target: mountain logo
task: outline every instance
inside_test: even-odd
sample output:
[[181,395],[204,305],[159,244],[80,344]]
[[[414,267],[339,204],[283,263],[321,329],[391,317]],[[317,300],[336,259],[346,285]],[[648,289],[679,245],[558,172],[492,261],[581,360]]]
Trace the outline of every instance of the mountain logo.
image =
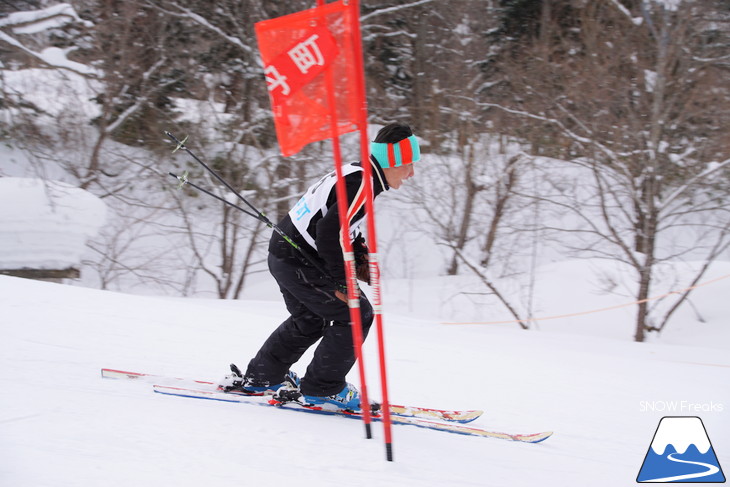
[[646,455],[636,481],[640,483],[658,483],[679,482],[702,483],[724,483],[726,480],[703,423],[699,417],[672,417],[668,416],[661,419]]

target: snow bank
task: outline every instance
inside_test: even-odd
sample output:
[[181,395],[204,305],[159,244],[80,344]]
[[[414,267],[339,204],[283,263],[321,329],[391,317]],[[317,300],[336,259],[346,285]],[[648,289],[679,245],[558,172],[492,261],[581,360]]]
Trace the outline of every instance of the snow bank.
[[0,268],[7,269],[33,268],[38,269],[62,269],[79,264],[88,238],[95,235],[106,219],[106,207],[100,199],[83,190],[64,183],[25,178],[0,178]]
[[[98,82],[86,79],[79,74],[68,71],[63,72],[56,70],[50,71],[46,69],[34,68],[18,70],[3,70],[4,89],[14,96],[21,93],[23,101],[31,103],[40,109],[47,117],[47,123],[54,126],[73,121],[77,122],[82,120],[86,123],[101,114],[99,106],[93,99],[98,95],[100,88]],[[40,53],[35,53],[50,64],[73,68],[80,72],[83,65],[64,59],[65,53],[55,48],[49,48]],[[2,110],[8,124],[16,114],[18,109],[13,107]]]

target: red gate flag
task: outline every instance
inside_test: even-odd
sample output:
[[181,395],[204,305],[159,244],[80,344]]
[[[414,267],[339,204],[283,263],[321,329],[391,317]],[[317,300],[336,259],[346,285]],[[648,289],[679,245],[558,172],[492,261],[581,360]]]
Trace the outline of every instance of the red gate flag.
[[355,78],[356,74],[351,32],[353,28],[351,8],[342,0],[289,15],[256,23],[255,29],[261,55],[274,118],[277,136],[282,154],[288,157],[300,151],[306,144],[332,137],[331,118],[327,98],[326,70],[331,69],[333,74],[338,135],[357,130],[358,103]]

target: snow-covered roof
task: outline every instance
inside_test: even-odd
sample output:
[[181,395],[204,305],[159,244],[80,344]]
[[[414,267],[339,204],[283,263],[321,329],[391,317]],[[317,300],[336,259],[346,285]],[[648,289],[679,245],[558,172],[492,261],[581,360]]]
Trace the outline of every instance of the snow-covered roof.
[[61,269],[78,266],[86,249],[86,241],[98,233],[106,218],[106,206],[100,199],[88,192],[65,183],[26,178],[7,178],[0,178],[0,269]]

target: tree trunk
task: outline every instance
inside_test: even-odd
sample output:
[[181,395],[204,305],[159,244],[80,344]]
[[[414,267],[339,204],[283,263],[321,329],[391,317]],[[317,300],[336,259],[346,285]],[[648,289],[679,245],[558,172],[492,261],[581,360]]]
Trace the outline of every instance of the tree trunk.
[[647,298],[649,297],[649,292],[651,280],[651,273],[650,269],[642,269],[639,281],[639,291],[637,297],[639,301],[638,309],[636,317],[636,328],[634,338],[636,342],[643,342],[645,338],[646,322],[649,314]]
[[[466,189],[464,197],[464,205],[461,217],[461,221],[456,239],[455,247],[458,251],[462,251],[468,239],[468,235],[474,210],[474,204],[476,196],[482,187],[474,183],[472,170],[474,162],[473,148],[469,147],[464,148],[469,151],[468,162],[464,175],[464,184]],[[448,275],[456,275],[458,271],[458,256],[455,252],[447,272]]]

